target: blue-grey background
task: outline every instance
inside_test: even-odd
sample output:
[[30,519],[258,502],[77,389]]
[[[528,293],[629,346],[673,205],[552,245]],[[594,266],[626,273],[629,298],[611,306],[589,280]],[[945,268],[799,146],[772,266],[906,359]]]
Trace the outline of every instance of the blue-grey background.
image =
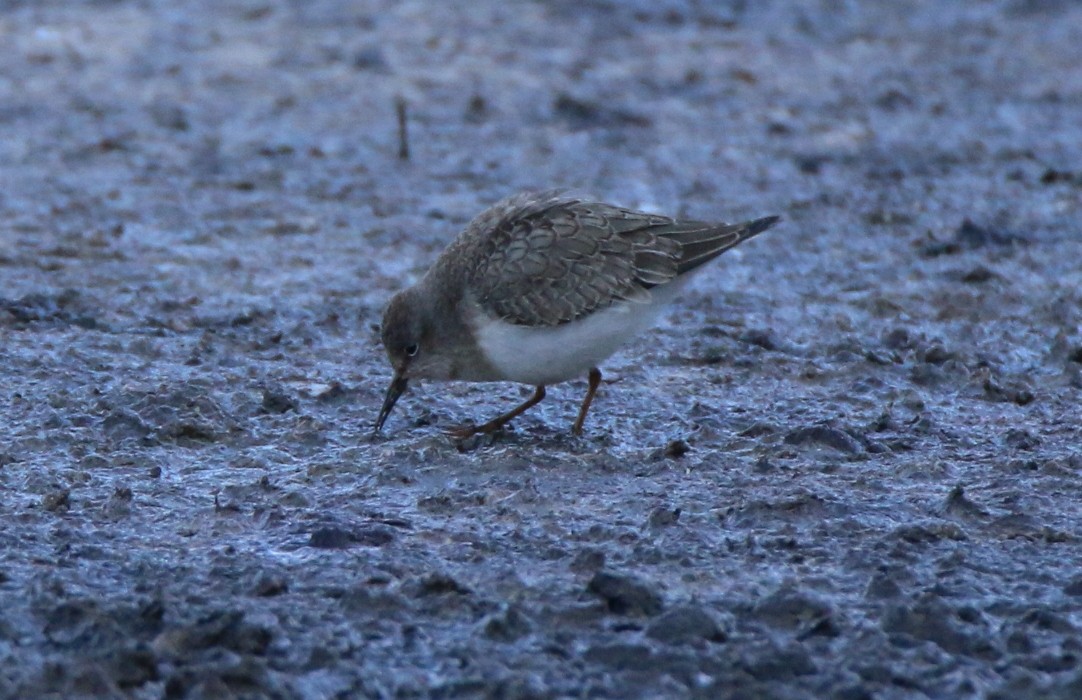
[[[1067,1],[851,2],[274,2],[7,2],[0,3],[0,697],[413,697],[1076,698],[1082,696],[1082,577],[1079,398],[1082,391],[1082,69],[1082,4]],[[530,390],[512,385],[419,384],[403,399],[380,440],[369,435],[390,372],[378,343],[379,310],[393,291],[412,282],[476,212],[518,189],[569,186],[622,205],[718,221],[782,214],[782,224],[712,264],[658,328],[611,360],[583,439],[567,436],[585,382],[554,387],[547,401],[497,437],[455,446],[441,429],[503,412]],[[411,160],[399,161],[395,99],[406,101]]]

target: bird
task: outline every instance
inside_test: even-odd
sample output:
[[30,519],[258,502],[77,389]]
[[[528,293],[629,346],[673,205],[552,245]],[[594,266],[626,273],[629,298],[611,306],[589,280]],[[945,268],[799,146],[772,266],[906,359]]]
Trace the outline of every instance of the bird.
[[666,304],[679,294],[693,272],[729,249],[771,228],[781,217],[769,216],[734,224],[685,220],[616,206],[557,190],[513,194],[478,214],[446,248],[416,284],[393,295],[385,308],[380,328],[381,340],[394,373],[372,431],[378,434],[411,380],[508,381],[534,386],[534,392],[524,403],[482,424],[457,427],[446,432],[455,439],[494,432],[543,400],[548,386],[585,375],[589,383],[571,432],[581,436],[584,423],[603,376],[598,366],[626,342],[651,327]]

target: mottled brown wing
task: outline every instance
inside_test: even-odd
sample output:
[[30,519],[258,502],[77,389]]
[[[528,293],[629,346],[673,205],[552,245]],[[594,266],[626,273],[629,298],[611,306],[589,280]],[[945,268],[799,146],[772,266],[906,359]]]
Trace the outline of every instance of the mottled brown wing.
[[670,281],[679,274],[682,245],[665,234],[692,228],[668,218],[570,198],[552,192],[506,200],[479,216],[469,228],[476,246],[473,259],[479,261],[469,275],[472,288],[485,310],[511,323],[529,326],[552,326],[569,322],[618,301],[648,302],[650,287]]

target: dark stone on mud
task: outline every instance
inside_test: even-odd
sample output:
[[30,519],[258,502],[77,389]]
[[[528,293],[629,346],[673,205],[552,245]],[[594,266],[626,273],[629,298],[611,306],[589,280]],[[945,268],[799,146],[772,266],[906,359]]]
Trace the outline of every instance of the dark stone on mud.
[[251,588],[251,594],[258,597],[271,597],[280,595],[288,592],[289,588],[287,579],[281,575],[264,572],[257,577]]
[[[1077,633],[1078,629],[1070,618],[1055,611],[1042,608],[1034,608],[1027,611],[1022,617],[1020,622],[1037,630],[1052,632],[1065,635],[1072,635]],[[1079,640],[1074,640],[1072,647],[1077,646]]]
[[155,124],[163,128],[179,131],[188,131],[190,123],[182,105],[174,102],[157,99],[148,106],[148,112]]
[[159,677],[157,657],[147,645],[140,644],[135,646],[117,650],[107,653],[102,660],[102,665],[109,677],[122,689],[130,689],[142,686],[149,682],[157,681]]
[[664,456],[670,458],[678,458],[682,457],[690,451],[691,447],[685,440],[681,439],[669,441],[664,450]]
[[593,548],[586,548],[578,551],[572,560],[569,566],[570,570],[577,573],[596,573],[604,567],[606,559],[605,553],[602,550]]
[[264,413],[273,414],[281,414],[291,410],[296,411],[298,407],[297,400],[281,389],[271,388],[265,388],[262,393],[261,409]]
[[756,679],[764,681],[782,681],[817,673],[817,668],[806,649],[800,643],[791,643],[784,646],[776,646],[772,644],[763,645],[745,654],[740,663],[743,668]]
[[923,362],[939,365],[958,357],[957,353],[948,350],[942,345],[938,343],[933,343],[920,349],[917,355],[919,360]]
[[46,668],[45,672],[48,676],[45,680],[45,686],[54,692],[59,691],[60,697],[97,698],[113,698],[124,697],[121,688],[110,676],[109,671],[100,663],[95,660],[83,660],[69,666],[57,664]]
[[890,537],[912,544],[932,544],[944,541],[963,541],[968,540],[965,531],[956,523],[945,521],[928,521],[899,526],[890,533]]
[[1005,445],[1011,448],[1019,450],[1028,451],[1033,450],[1040,446],[1041,442],[1040,438],[1025,429],[1011,428],[1007,432],[1004,438]]
[[662,613],[651,621],[645,632],[647,636],[662,642],[676,645],[690,643],[701,640],[720,643],[726,641],[729,635],[713,610],[697,604],[688,604],[672,608]]
[[948,495],[944,504],[944,512],[952,515],[959,516],[966,519],[981,520],[987,517],[988,513],[982,508],[967,497],[965,495],[963,486],[959,484],[954,487]]
[[876,696],[872,689],[860,684],[855,685],[846,685],[833,691],[830,696],[831,700],[875,700]]
[[781,342],[773,332],[763,329],[750,329],[740,334],[738,338],[741,342],[756,346],[768,351],[775,351],[780,348]]
[[239,425],[220,403],[199,387],[192,385],[184,385],[174,389],[157,392],[148,392],[131,406],[145,424],[155,426],[158,439],[167,442],[216,442],[239,430]]
[[649,527],[655,528],[669,526],[677,523],[681,514],[681,509],[665,506],[654,508],[650,515],[647,523]]
[[885,347],[892,350],[908,350],[914,347],[916,341],[908,329],[903,327],[895,327],[885,333],[882,337],[882,342]]
[[[98,326],[96,319],[89,315],[87,303],[80,292],[74,289],[67,289],[59,293],[30,293],[14,301],[0,297],[0,311],[4,311],[11,319],[10,323],[18,328],[35,322],[51,322],[74,325],[91,330]],[[0,315],[0,322],[5,321],[4,317]]]
[[333,381],[328,387],[315,396],[316,401],[329,404],[340,403],[351,396],[351,392],[346,389],[339,381]]
[[393,541],[395,537],[394,530],[389,527],[378,524],[368,524],[354,529],[347,529],[336,526],[328,526],[319,528],[312,532],[309,539],[308,545],[315,548],[324,549],[343,549],[354,545],[377,546],[383,546]]
[[985,624],[964,621],[959,612],[939,599],[928,597],[910,606],[898,605],[891,608],[882,620],[882,630],[891,635],[901,635],[920,640],[933,642],[948,653],[987,658],[999,657],[999,653],[991,643],[991,636]]
[[903,593],[897,581],[895,576],[884,572],[879,572],[870,579],[865,591],[866,598],[873,599],[889,599],[898,597]]
[[798,428],[788,433],[784,440],[786,444],[795,445],[820,445],[832,448],[846,454],[858,454],[864,451],[859,441],[843,430],[825,425],[817,425]]
[[157,653],[174,658],[184,658],[197,651],[219,647],[243,654],[263,655],[273,639],[272,631],[260,625],[244,622],[245,613],[239,610],[215,612],[205,616],[193,623],[167,629],[155,638],[152,646]]
[[45,622],[42,632],[51,644],[61,647],[74,646],[101,647],[116,642],[125,636],[125,631],[110,612],[102,609],[96,601],[81,599],[62,602],[45,613]]
[[200,422],[191,422],[184,420],[178,420],[165,425],[160,429],[158,434],[161,439],[168,441],[180,441],[213,442],[218,439],[219,434],[211,424]]
[[1082,597],[1082,574],[1080,574],[1071,579],[1063,588],[1064,593],[1073,597]]
[[790,586],[784,586],[756,603],[753,613],[759,619],[773,626],[786,629],[805,630],[812,628],[823,620],[831,618],[835,613],[832,606],[807,592]]
[[939,386],[947,380],[947,375],[943,368],[930,363],[920,363],[911,368],[909,374],[909,379],[918,386],[931,388]]
[[553,103],[553,110],[555,115],[567,123],[569,127],[575,130],[583,130],[601,127],[613,128],[626,127],[645,127],[651,125],[651,120],[647,117],[622,108],[573,96],[567,93],[559,93]]
[[268,671],[266,664],[262,660],[248,656],[223,655],[207,662],[181,666],[167,678],[164,689],[164,700],[175,700],[223,698],[258,698],[270,700],[285,700],[293,696]]
[[755,463],[752,468],[752,471],[757,474],[767,474],[777,470],[777,465],[766,456],[761,456]]
[[497,681],[485,695],[489,698],[503,700],[552,700],[560,695],[545,685],[544,681],[535,674],[515,674],[509,677]]
[[983,387],[986,399],[990,401],[1013,403],[1024,406],[1033,402],[1035,398],[1033,391],[1024,383],[1016,382],[1003,383],[991,375],[984,380]]
[[41,501],[43,509],[50,512],[65,512],[69,510],[71,506],[71,493],[70,489],[59,489],[44,495]]
[[396,532],[392,527],[378,523],[371,523],[360,526],[353,533],[356,542],[361,545],[375,547],[381,547],[391,543],[396,537]]
[[1001,277],[997,273],[984,266],[979,265],[959,275],[959,279],[963,282],[969,284],[982,284]]
[[738,433],[741,437],[757,438],[766,435],[774,435],[778,430],[777,426],[767,422],[760,421],[752,424]]
[[970,250],[992,245],[1006,246],[1026,241],[1023,237],[997,230],[993,228],[978,225],[966,217],[955,233],[956,240]]
[[653,654],[650,647],[642,644],[618,643],[593,646],[585,652],[583,660],[621,669],[634,669],[643,670],[651,660]]
[[468,123],[478,124],[484,122],[489,115],[489,110],[487,101],[484,96],[478,93],[473,93],[467,102],[463,117]]
[[990,246],[1006,247],[1029,242],[1025,237],[1018,235],[979,225],[967,217],[955,231],[952,239],[944,241],[933,241],[925,245],[921,252],[926,257],[934,257],[974,250]]
[[824,164],[829,163],[829,157],[815,154],[797,154],[793,159],[797,168],[801,173],[811,175],[818,175]]
[[594,663],[619,671],[631,671],[648,677],[662,674],[687,681],[694,677],[699,670],[694,658],[674,649],[668,649],[656,652],[648,645],[628,642],[617,642],[592,646],[583,653],[583,660],[589,663]]
[[111,441],[120,442],[127,440],[142,441],[152,434],[153,428],[146,424],[139,415],[130,409],[122,408],[115,408],[102,420],[102,428],[106,435]]
[[533,624],[528,616],[516,605],[505,605],[498,611],[487,616],[482,622],[482,631],[485,636],[496,641],[513,642],[529,634],[533,628]]
[[371,71],[379,73],[384,73],[388,72],[388,66],[382,50],[379,46],[371,45],[360,48],[354,52],[352,63],[353,67],[359,71]]
[[328,592],[328,597],[340,597],[342,606],[350,612],[371,615],[377,615],[382,619],[398,619],[403,613],[411,610],[411,606],[408,600],[402,595],[394,591],[375,585],[364,584],[345,592]]
[[1041,175],[1039,182],[1044,185],[1048,185],[1064,183],[1078,186],[1082,186],[1082,172],[1078,172],[1048,168]]
[[598,571],[588,584],[587,590],[601,597],[606,603],[610,612],[621,615],[640,616],[651,616],[659,614],[663,607],[663,599],[653,586],[635,577],[604,571]]
[[461,583],[451,575],[444,573],[432,573],[412,581],[403,590],[416,598],[451,594],[462,595],[471,595],[472,591],[469,587]]

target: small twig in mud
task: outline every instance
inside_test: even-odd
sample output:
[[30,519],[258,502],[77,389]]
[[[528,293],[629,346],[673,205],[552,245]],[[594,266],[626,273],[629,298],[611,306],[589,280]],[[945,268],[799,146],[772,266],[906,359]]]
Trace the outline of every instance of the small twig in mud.
[[395,103],[397,115],[399,144],[398,155],[399,160],[410,160],[410,153],[408,137],[407,112],[407,104],[405,99],[400,96],[396,96]]

